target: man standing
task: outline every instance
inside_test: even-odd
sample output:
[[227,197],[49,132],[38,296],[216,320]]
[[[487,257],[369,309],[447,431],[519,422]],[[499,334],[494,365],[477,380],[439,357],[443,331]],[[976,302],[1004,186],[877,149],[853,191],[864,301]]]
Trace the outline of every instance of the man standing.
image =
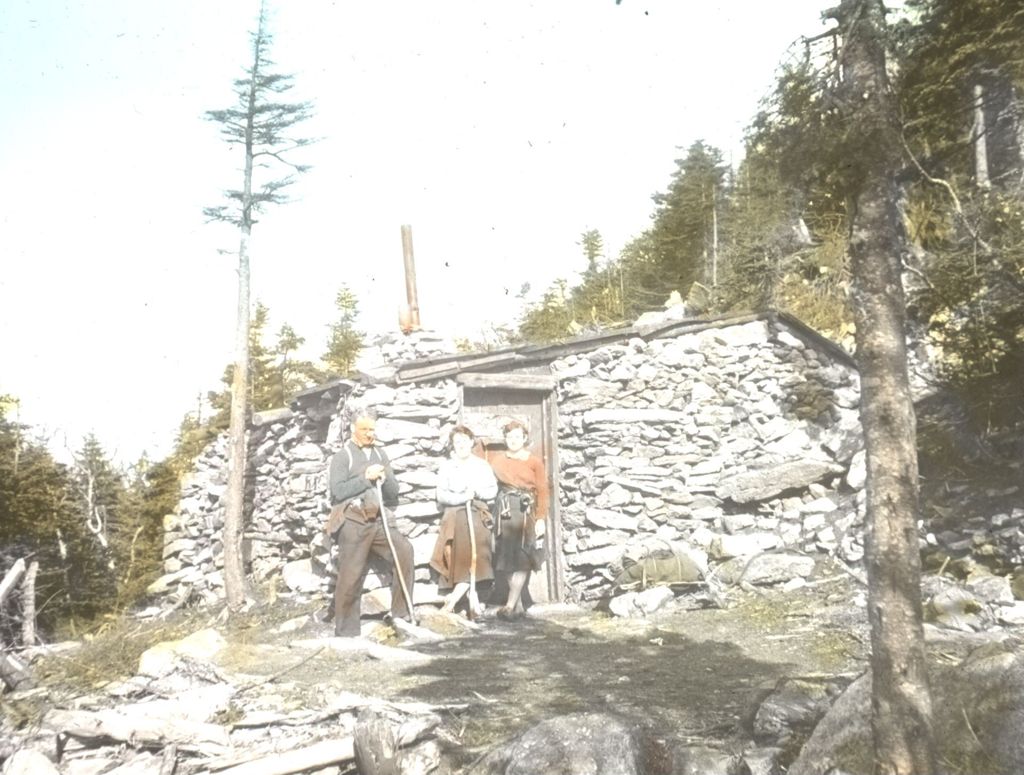
[[[376,413],[371,409],[357,408],[350,411],[350,439],[330,460],[329,483],[332,511],[326,529],[339,545],[334,603],[336,637],[360,636],[360,607],[362,590],[371,551],[393,566],[391,590],[393,617],[409,619],[410,613],[402,586],[412,595],[414,575],[413,549],[408,539],[398,531],[392,509],[397,506],[399,487],[384,450],[375,445]],[[383,522],[385,518],[394,550],[393,554]],[[384,495],[382,504],[377,493]]]

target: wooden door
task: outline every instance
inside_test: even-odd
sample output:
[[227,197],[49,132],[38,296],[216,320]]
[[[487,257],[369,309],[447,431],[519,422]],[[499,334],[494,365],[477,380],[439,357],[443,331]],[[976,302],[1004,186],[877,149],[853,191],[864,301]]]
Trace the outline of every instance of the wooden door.
[[463,374],[458,377],[462,384],[461,421],[479,437],[490,451],[504,450],[502,428],[509,420],[517,419],[528,428],[530,450],[544,461],[550,487],[550,498],[548,506],[548,560],[541,572],[532,574],[529,586],[530,597],[536,602],[554,602],[563,600],[565,587],[557,482],[558,463],[555,395],[551,378],[531,375],[484,375]]

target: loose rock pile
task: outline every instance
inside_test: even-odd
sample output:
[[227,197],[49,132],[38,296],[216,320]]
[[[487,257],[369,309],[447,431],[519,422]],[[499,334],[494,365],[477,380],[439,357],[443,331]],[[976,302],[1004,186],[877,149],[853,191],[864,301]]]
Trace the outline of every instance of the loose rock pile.
[[[142,654],[135,676],[108,684],[91,694],[68,700],[37,689],[37,701],[46,706],[38,723],[14,729],[0,716],[0,757],[5,775],[82,775],[102,772],[114,775],[161,775],[165,773],[245,775],[319,771],[339,772],[365,760],[365,753],[382,742],[390,744],[398,761],[390,772],[405,774],[431,772],[438,767],[442,753],[434,732],[442,720],[437,712],[459,713],[464,706],[433,706],[418,702],[393,702],[337,689],[337,685],[298,686],[289,682],[288,668],[268,677],[238,672],[256,660],[287,660],[290,667],[300,668],[332,651],[355,664],[367,660],[428,660],[422,655],[369,640],[330,638],[296,639],[283,646],[262,645],[248,648],[239,643],[229,644],[216,629],[200,629],[182,640],[161,642]],[[12,696],[10,701],[31,704],[32,697],[24,693]],[[307,616],[280,628],[308,626]]]

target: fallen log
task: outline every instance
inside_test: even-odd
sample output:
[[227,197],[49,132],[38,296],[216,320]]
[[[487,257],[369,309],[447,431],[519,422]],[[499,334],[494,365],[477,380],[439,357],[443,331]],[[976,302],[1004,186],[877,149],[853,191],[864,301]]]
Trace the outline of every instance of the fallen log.
[[126,716],[114,710],[87,711],[79,710],[51,709],[43,717],[43,726],[57,733],[83,740],[111,739],[135,745],[162,747],[171,744],[213,755],[223,754],[231,745],[228,729],[218,725],[171,717]]
[[222,769],[210,770],[199,775],[210,775],[214,770],[221,775],[284,775],[323,768],[328,766],[352,761],[354,757],[353,739],[350,735],[336,740],[323,740],[307,746],[245,762]]

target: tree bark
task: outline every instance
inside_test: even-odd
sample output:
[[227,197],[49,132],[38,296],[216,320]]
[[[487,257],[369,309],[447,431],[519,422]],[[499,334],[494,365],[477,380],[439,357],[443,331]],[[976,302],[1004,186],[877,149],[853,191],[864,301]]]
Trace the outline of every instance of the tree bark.
[[833,13],[846,35],[842,53],[844,94],[851,111],[851,145],[846,152],[853,176],[850,245],[857,357],[861,380],[861,417],[867,452],[867,513],[865,555],[868,577],[868,614],[871,627],[872,719],[877,774],[883,775],[932,775],[936,770],[932,743],[931,698],[927,680],[920,593],[920,560],[918,540],[918,474],[915,419],[907,367],[905,302],[900,270],[904,239],[893,172],[900,167],[899,138],[885,70],[885,10],[880,0],[844,0]]
[[[250,275],[248,254],[249,226],[244,224],[239,249],[238,290],[235,351],[231,396],[229,435],[229,467],[223,531],[224,576],[227,605],[232,610],[239,610],[244,603],[246,592],[242,545],[244,515],[245,471],[247,462],[246,423],[248,399],[248,358]],[[246,183],[251,179],[251,155],[247,160]]]
[[26,568],[26,564],[24,558],[18,558],[12,565],[0,583],[0,608],[2,608],[10,592],[14,589],[24,573]]
[[264,15],[262,9],[254,42],[245,133],[245,159],[241,211],[235,344],[235,357],[231,393],[229,433],[229,469],[225,505],[225,517],[223,530],[224,574],[226,601],[230,610],[239,610],[245,602],[246,590],[242,548],[245,492],[245,475],[247,464],[247,442],[246,433],[249,393],[250,266],[248,249],[253,219],[254,122],[257,105],[257,84],[261,67]]
[[975,181],[978,188],[984,190],[991,190],[987,149],[987,127],[984,106],[984,88],[980,83],[973,86],[974,112],[974,125],[972,130],[975,162]]
[[22,584],[22,645],[27,648],[36,645],[36,618],[35,585],[36,577],[38,573],[39,565],[34,559],[29,566]]

